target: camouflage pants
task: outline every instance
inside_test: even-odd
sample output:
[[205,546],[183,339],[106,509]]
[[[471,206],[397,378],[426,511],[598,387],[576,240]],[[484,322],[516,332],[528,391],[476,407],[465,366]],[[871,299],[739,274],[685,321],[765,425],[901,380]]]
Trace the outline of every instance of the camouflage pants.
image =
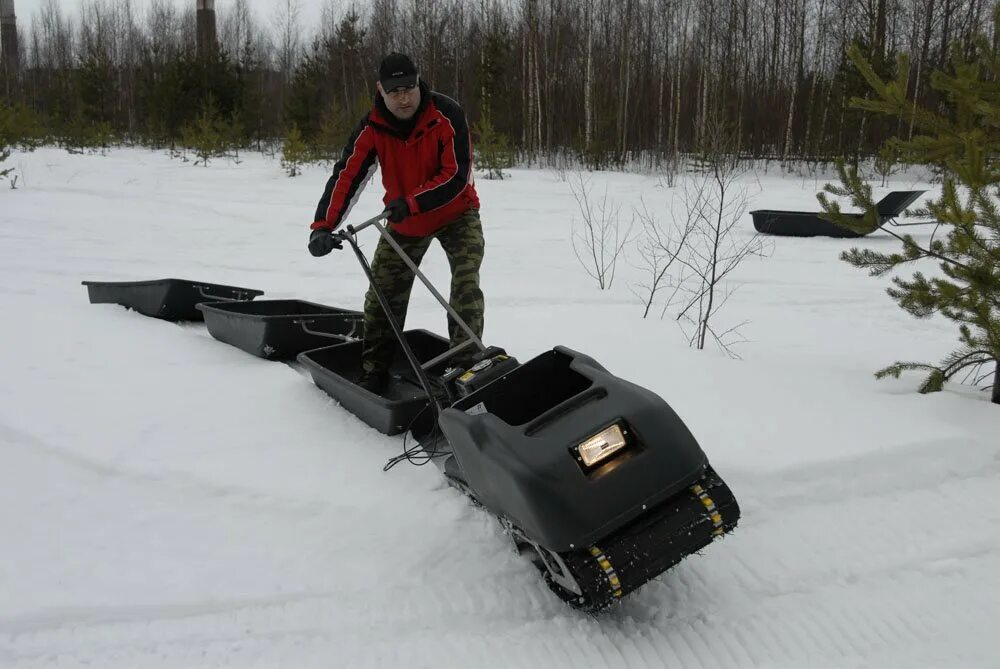
[[[428,237],[410,237],[388,232],[418,267],[433,239],[437,239],[446,253],[451,270],[450,305],[478,337],[482,337],[484,322],[484,297],[479,285],[479,270],[484,257],[485,245],[478,209],[469,209],[460,217]],[[402,326],[405,320],[409,299],[415,276],[391,246],[380,236],[372,263],[373,278],[383,293],[397,322]],[[362,354],[362,367],[367,373],[387,370],[391,364],[396,350],[396,341],[389,322],[371,286],[366,294],[364,310],[364,340]],[[468,339],[468,334],[448,315],[448,331],[452,346]]]

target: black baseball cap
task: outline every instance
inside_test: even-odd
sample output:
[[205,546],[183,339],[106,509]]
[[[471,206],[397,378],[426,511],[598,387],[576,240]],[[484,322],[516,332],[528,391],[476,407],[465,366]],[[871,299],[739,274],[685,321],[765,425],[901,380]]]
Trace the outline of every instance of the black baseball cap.
[[412,60],[406,54],[396,53],[390,53],[383,58],[379,68],[379,80],[384,91],[388,92],[400,87],[412,88],[418,84],[418,71]]

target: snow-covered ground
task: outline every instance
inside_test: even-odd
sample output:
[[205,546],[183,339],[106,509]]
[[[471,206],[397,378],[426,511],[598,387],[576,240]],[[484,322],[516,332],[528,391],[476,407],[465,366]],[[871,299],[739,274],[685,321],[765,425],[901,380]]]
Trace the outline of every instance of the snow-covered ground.
[[[306,252],[307,228],[327,174],[321,167],[289,180],[275,162],[251,155],[239,166],[223,162],[197,168],[154,152],[122,150],[100,158],[48,149],[14,156],[21,188],[0,193],[0,667],[151,667],[996,667],[995,631],[1000,612],[1000,411],[972,388],[957,386],[927,397],[915,393],[920,376],[877,382],[871,372],[895,360],[938,361],[955,342],[952,324],[914,321],[884,295],[885,283],[836,259],[854,241],[776,238],[771,258],[747,261],[733,278],[739,289],[720,315],[720,324],[747,321],[736,361],[716,350],[694,351],[672,320],[646,319],[629,286],[642,279],[636,269],[622,263],[611,290],[600,292],[578,264],[569,241],[575,202],[559,173],[516,169],[507,182],[478,181],[488,246],[482,281],[487,297],[486,338],[524,360],[558,343],[585,351],[615,373],[660,393],[681,414],[742,505],[739,529],[597,617],[570,610],[547,591],[533,567],[516,556],[496,523],[444,483],[434,467],[381,469],[402,447],[402,438],[383,437],[340,408],[293,366],[262,361],[214,340],[201,325],[172,325],[109,305],[89,305],[82,281],[178,277],[262,288],[268,298],[297,298],[358,309],[365,287],[362,271],[347,251],[316,260]],[[747,176],[755,208],[813,208],[820,181],[770,174]],[[594,174],[627,208],[640,200],[667,215],[670,192],[650,176]],[[417,286],[407,326],[444,331],[444,316],[426,290]],[[381,188],[375,180],[354,210],[356,222],[380,210]],[[432,280],[447,286],[446,258],[436,245],[424,261]],[[888,234],[876,233],[861,243],[883,249],[896,248]],[[896,176],[891,188],[931,187]],[[749,214],[738,234],[752,234]]]

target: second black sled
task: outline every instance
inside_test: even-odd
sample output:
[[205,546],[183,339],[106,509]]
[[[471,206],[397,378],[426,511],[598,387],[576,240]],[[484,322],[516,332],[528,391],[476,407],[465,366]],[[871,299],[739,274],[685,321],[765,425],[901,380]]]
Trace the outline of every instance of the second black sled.
[[115,282],[83,281],[88,290],[89,301],[94,304],[108,303],[121,305],[144,315],[170,321],[203,321],[203,316],[197,305],[204,302],[248,301],[265,293],[256,289],[173,278],[166,279]]
[[[741,513],[733,493],[712,467],[693,435],[669,405],[655,393],[615,376],[588,355],[558,345],[522,364],[499,348],[484,346],[381,226],[384,214],[337,234],[351,245],[383,306],[387,304],[356,241],[357,232],[372,225],[403,259],[469,336],[461,346],[435,354],[418,354],[390,314],[390,322],[409,370],[397,375],[387,395],[407,387],[416,401],[408,431],[420,446],[403,454],[407,460],[434,460],[450,483],[498,518],[518,550],[533,562],[552,591],[575,608],[591,611],[607,607],[735,528]],[[365,402],[377,407],[383,399],[344,383],[326,392],[348,398],[344,405],[375,427]],[[333,368],[357,367],[357,359],[340,357]],[[459,354],[471,362],[460,365],[453,362]]]
[[272,360],[290,360],[305,351],[337,342],[348,342],[360,337],[363,315],[359,312],[332,307],[302,300],[277,299],[265,300],[207,303],[198,304],[197,309],[202,312],[209,333],[217,339],[259,357]]

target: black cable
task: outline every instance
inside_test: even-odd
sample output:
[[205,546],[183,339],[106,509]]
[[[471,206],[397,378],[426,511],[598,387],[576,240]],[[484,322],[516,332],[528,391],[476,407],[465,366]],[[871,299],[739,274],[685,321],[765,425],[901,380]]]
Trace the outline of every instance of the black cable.
[[[390,459],[382,469],[387,472],[401,462],[406,461],[415,466],[423,466],[437,458],[444,457],[452,454],[451,450],[428,450],[418,441],[412,446],[406,445],[411,428],[430,406],[429,404],[413,418],[405,431],[403,441],[403,453]],[[435,418],[433,429],[427,436],[425,440],[429,443],[440,434],[440,428]]]

